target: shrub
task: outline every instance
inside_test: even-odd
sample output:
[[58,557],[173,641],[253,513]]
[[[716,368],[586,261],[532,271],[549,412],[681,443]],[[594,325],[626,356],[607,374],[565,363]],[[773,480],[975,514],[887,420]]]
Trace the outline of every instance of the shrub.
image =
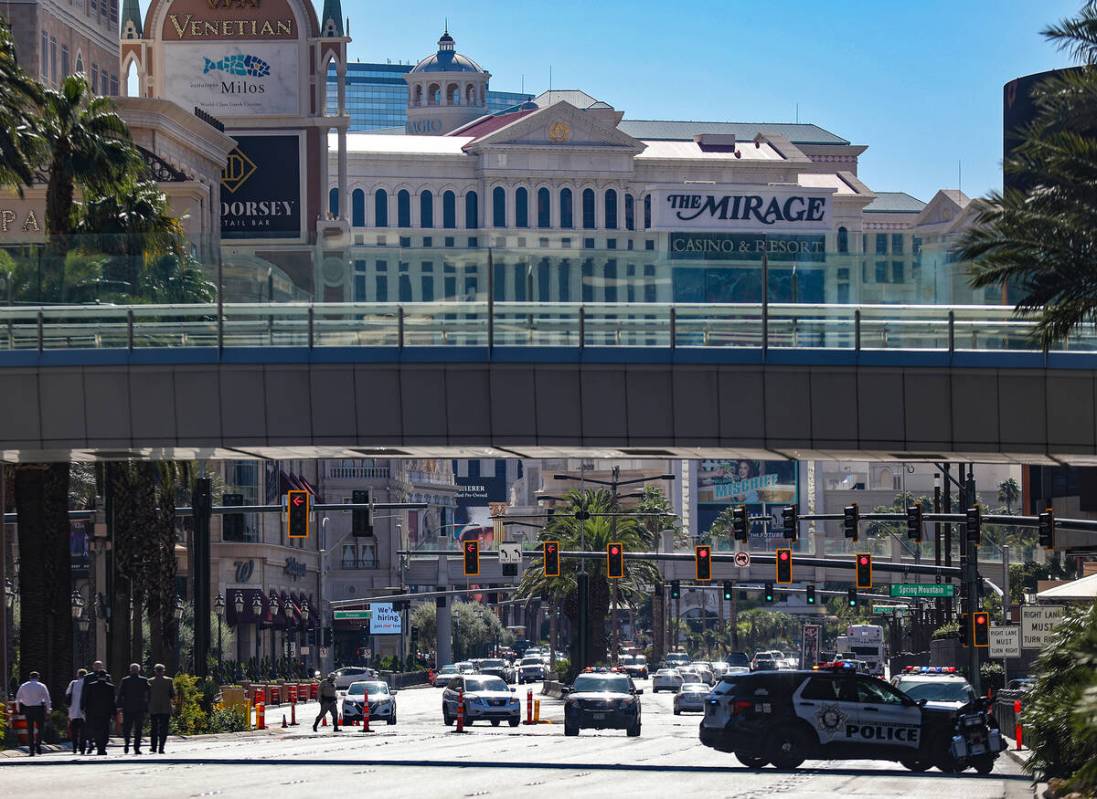
[[193,675],[179,674],[174,677],[174,682],[176,694],[177,710],[171,720],[171,731],[176,734],[185,735],[193,735],[202,733],[206,726],[207,713],[202,706],[202,699],[203,695],[199,687],[199,679]]
[[933,639],[955,638],[959,636],[959,623],[953,622],[937,628],[932,634]]
[[1004,687],[1005,681],[1005,672],[1001,664],[991,661],[987,661],[982,664],[980,668],[980,673],[981,685],[984,692],[990,690],[996,692]]
[[210,733],[228,733],[244,731],[248,729],[248,713],[245,708],[238,706],[234,707],[217,707],[208,715],[205,732]]

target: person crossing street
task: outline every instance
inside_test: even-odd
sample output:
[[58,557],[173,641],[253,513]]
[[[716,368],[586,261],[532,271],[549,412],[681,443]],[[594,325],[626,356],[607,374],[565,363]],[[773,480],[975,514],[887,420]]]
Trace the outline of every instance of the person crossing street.
[[51,699],[47,686],[40,681],[40,675],[36,670],[29,673],[29,679],[20,686],[16,694],[16,700],[21,712],[26,718],[29,736],[29,755],[42,754],[41,739],[45,721],[52,709]]
[[335,684],[335,673],[331,672],[320,684],[319,691],[320,711],[313,724],[313,731],[316,732],[321,721],[330,712],[333,722],[333,732],[339,732],[338,719],[338,696]]
[[140,674],[141,668],[139,664],[134,663],[129,666],[129,675],[119,683],[116,705],[122,710],[123,720],[124,753],[128,754],[132,735],[134,754],[140,755],[143,726],[149,708],[150,690],[149,681]]

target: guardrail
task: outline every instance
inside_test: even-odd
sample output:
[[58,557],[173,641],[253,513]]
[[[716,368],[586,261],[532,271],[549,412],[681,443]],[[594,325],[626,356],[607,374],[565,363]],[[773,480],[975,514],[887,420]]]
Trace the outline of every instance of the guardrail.
[[[1017,317],[1007,306],[838,305],[830,304],[759,304],[530,303],[486,302],[225,304],[112,306],[0,306],[0,349],[39,352],[63,349],[137,349],[175,347],[392,347],[616,347],[780,349],[964,351],[1042,351],[1033,338],[1035,322]],[[1097,327],[1086,324],[1053,351],[1097,352]]]

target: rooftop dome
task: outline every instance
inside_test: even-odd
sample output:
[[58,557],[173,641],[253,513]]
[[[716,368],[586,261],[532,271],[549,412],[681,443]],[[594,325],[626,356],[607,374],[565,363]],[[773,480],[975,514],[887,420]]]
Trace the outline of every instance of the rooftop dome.
[[422,60],[413,68],[411,72],[484,72],[481,66],[472,59],[455,52],[455,39],[448,33],[448,27],[438,42],[439,49],[437,53]]

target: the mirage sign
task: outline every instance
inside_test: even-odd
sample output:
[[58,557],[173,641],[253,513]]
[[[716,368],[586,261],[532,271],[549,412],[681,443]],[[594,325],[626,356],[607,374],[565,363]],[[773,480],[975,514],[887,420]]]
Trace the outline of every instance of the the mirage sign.
[[743,185],[722,187],[714,186],[686,185],[680,188],[656,190],[652,192],[653,229],[667,231],[698,230],[718,232],[727,231],[828,231],[831,225],[830,213],[833,190],[812,188]]
[[300,114],[296,50],[284,44],[253,42],[222,42],[198,44],[171,44],[164,46],[166,96],[185,108],[197,107],[219,118],[283,115],[294,116]]

